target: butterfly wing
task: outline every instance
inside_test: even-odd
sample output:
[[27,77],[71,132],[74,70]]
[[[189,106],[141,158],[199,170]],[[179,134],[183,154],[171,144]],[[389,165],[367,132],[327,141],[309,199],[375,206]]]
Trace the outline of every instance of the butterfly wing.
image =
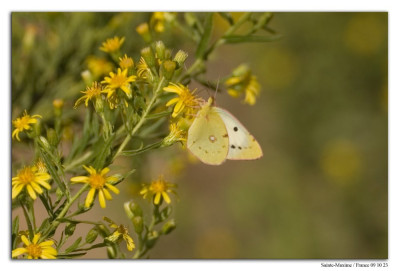
[[211,108],[221,117],[225,125],[226,129],[228,133],[229,141],[229,149],[227,159],[234,160],[251,160],[261,158],[263,155],[262,149],[257,141],[248,131],[232,114],[222,108],[216,107]]
[[204,163],[211,165],[219,165],[225,161],[229,150],[229,142],[227,133],[224,122],[217,112],[214,111],[210,104],[205,104],[199,111],[188,131],[187,146],[190,151]]

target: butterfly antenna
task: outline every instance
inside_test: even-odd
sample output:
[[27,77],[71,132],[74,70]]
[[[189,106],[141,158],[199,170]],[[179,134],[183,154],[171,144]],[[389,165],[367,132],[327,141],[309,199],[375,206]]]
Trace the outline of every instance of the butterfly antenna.
[[216,89],[214,95],[213,99],[214,97],[214,101],[216,101],[216,98],[218,91],[220,79],[218,76],[218,80],[216,85]]

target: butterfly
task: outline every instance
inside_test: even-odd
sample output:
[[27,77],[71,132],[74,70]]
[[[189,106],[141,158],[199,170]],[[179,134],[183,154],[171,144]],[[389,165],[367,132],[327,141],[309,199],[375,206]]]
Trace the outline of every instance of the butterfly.
[[209,98],[208,102],[203,105],[199,110],[193,122],[188,131],[187,146],[190,151],[205,164],[214,165],[221,165],[226,159],[231,160],[254,160],[262,157],[263,153],[259,144],[256,140],[238,120],[229,112],[219,107],[213,106],[213,98]]

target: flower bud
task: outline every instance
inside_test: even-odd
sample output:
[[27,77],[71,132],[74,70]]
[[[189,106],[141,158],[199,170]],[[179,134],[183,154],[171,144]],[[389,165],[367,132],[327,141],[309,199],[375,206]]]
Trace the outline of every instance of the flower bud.
[[152,47],[146,47],[141,50],[141,54],[145,61],[149,68],[154,68],[156,64],[156,60],[152,49],[150,48]]
[[162,71],[164,76],[168,81],[171,80],[172,77],[174,73],[176,66],[176,62],[169,60],[167,60],[163,62],[162,67]]
[[83,80],[86,85],[91,85],[94,80],[93,81],[93,77],[90,71],[89,70],[85,70],[81,72],[81,75]]
[[50,127],[47,131],[47,137],[50,144],[50,145],[55,146],[57,146],[59,142],[59,139],[57,134],[55,130],[51,128]]
[[141,35],[141,36],[146,43],[150,43],[152,41],[152,37],[150,32],[149,31],[149,27],[148,23],[143,23],[138,26],[137,26],[136,30],[139,35]]
[[135,232],[140,235],[143,230],[143,218],[141,216],[137,216],[132,219],[132,222],[134,226]]
[[88,233],[86,236],[86,243],[93,243],[96,239],[98,235],[98,230],[97,232],[96,228],[92,228]]
[[179,67],[183,66],[184,63],[188,56],[189,55],[185,52],[181,50],[179,50],[176,55],[175,54],[174,61],[176,61],[178,63]]
[[166,220],[172,212],[172,207],[169,205],[165,207],[160,213],[160,214],[162,220]]
[[147,240],[146,245],[148,248],[152,248],[155,244],[157,241],[159,237],[159,233],[156,231],[151,231],[153,232],[149,232],[147,236]]
[[57,99],[53,100],[54,113],[56,117],[60,117],[62,113],[62,109],[64,104],[64,101],[61,99]]
[[175,223],[174,219],[172,219],[170,220],[164,224],[161,230],[162,234],[166,235],[173,231],[176,227],[176,223]]
[[116,258],[116,252],[114,248],[110,246],[107,246],[107,252],[108,258],[112,259]]
[[73,235],[74,232],[76,228],[76,224],[74,223],[68,223],[66,226],[64,231],[66,236],[70,236]]
[[97,113],[102,113],[104,110],[104,101],[101,96],[97,97],[96,96],[95,103],[95,109]]
[[155,46],[157,57],[158,58],[162,60],[166,59],[165,58],[165,46],[163,42],[161,41],[157,41]]
[[48,149],[46,150],[51,150],[51,147],[49,143],[46,138],[45,138],[42,136],[40,136],[39,139],[41,142],[44,148]]
[[143,214],[141,207],[138,204],[131,200],[132,201],[126,202],[124,204],[124,208],[125,212],[128,217],[128,218],[132,220],[134,217],[139,216],[141,217]]

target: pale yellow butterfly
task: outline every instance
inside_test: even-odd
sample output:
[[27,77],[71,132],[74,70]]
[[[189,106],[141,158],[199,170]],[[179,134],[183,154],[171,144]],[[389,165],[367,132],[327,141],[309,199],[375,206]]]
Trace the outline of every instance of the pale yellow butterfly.
[[211,165],[221,165],[226,159],[233,160],[252,160],[260,158],[263,156],[262,150],[259,144],[255,139],[239,121],[229,112],[221,108],[212,105],[214,100],[210,97],[208,102],[204,104],[198,112],[188,132],[187,147],[192,153],[204,163]]

